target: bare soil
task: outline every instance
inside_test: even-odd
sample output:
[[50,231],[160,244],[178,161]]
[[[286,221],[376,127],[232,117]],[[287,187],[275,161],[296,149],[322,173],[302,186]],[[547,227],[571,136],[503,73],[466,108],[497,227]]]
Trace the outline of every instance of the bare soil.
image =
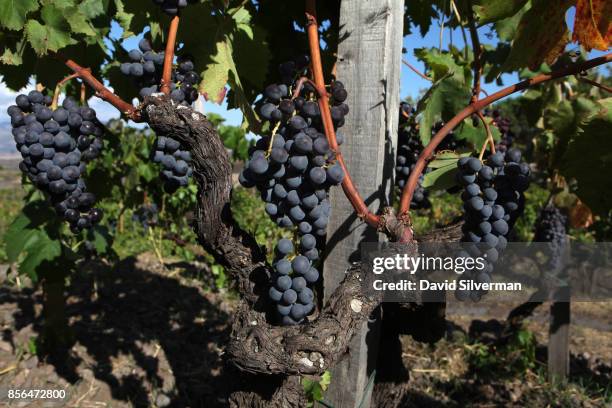
[[[191,264],[170,262],[164,267],[150,254],[129,258],[112,267],[99,262],[90,262],[71,280],[67,292],[67,308],[71,333],[76,343],[69,351],[58,351],[51,357],[38,357],[34,344],[41,330],[41,292],[22,280],[18,288],[12,275],[0,274],[0,331],[0,388],[48,388],[65,389],[69,396],[66,401],[49,406],[37,401],[24,405],[13,404],[9,406],[126,407],[225,407],[231,391],[253,380],[224,364],[224,348],[228,341],[235,302],[231,294],[224,292],[214,293],[204,290],[209,284],[187,277],[200,276]],[[514,305],[500,305],[471,315],[467,310],[448,310],[448,336],[434,345],[419,343],[406,336],[401,338],[404,375],[395,380],[405,391],[396,406],[415,407],[605,407],[602,397],[585,394],[582,389],[573,385],[557,388],[543,382],[536,369],[527,371],[522,377],[507,379],[490,378],[473,371],[467,360],[470,344],[466,340],[474,319],[501,321]],[[612,382],[605,371],[612,361],[612,304],[573,304],[571,348],[572,354],[572,381]],[[545,359],[548,327],[547,306],[541,306],[528,324],[537,336],[539,360]]]

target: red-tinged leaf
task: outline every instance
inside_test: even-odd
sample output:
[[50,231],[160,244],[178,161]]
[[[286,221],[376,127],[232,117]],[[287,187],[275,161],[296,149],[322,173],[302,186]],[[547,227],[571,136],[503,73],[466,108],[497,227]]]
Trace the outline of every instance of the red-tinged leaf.
[[593,214],[588,206],[578,199],[574,206],[571,207],[569,211],[569,218],[571,226],[575,228],[587,228],[593,224],[594,220]]
[[612,35],[612,3],[608,0],[577,0],[573,34],[572,41],[580,43],[586,50],[596,49],[604,51],[608,49]]
[[212,95],[212,96],[207,92],[203,92],[202,94],[204,98],[208,101],[210,101],[214,102],[218,104],[222,103],[227,93],[227,88],[225,87],[219,91],[217,95]]

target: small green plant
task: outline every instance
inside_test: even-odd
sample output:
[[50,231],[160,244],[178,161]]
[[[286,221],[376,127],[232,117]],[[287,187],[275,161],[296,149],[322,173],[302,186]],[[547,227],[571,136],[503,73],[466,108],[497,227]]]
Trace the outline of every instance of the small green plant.
[[304,390],[306,396],[308,401],[307,407],[310,408],[315,407],[317,403],[324,405],[329,407],[329,405],[323,402],[323,395],[326,390],[331,382],[331,374],[329,371],[325,371],[319,379],[318,381],[306,378],[302,378],[302,383]]
[[522,328],[512,335],[512,337],[505,342],[500,344],[485,344],[478,342],[466,345],[468,360],[471,368],[480,375],[485,374],[494,374],[498,377],[506,376],[510,377],[534,368],[535,366],[535,358],[536,340],[534,334],[526,328]]

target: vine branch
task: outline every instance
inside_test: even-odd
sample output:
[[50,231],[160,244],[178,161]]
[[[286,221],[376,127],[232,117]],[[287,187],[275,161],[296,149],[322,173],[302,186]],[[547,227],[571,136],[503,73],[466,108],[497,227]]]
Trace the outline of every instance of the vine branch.
[[473,15],[472,6],[472,1],[468,0],[468,4],[469,10],[467,14],[468,25],[473,48],[474,58],[473,64],[474,78],[472,93],[472,103],[476,102],[479,98],[481,87],[482,63],[481,64],[482,50],[476,26]]
[[585,77],[581,75],[577,75],[578,80],[586,83],[601,89],[609,93],[612,93],[612,88],[595,81]]
[[160,91],[166,95],[170,93],[170,87],[172,67],[174,58],[174,52],[176,44],[176,39],[179,23],[179,15],[177,14],[172,18],[168,32],[168,37],[165,50],[164,60],[160,90]]
[[58,104],[59,97],[61,90],[62,87],[68,82],[73,79],[78,77],[78,73],[74,73],[66,77],[59,82],[57,84],[55,88],[53,97],[51,107],[54,111],[57,108]]
[[430,77],[421,72],[415,67],[407,61],[403,59],[402,58],[402,63],[405,65],[422,78],[429,81],[433,81],[434,80]]
[[[344,178],[342,182],[342,187],[346,196],[355,210],[356,214],[369,225],[377,228],[380,220],[378,216],[374,214],[370,211],[354,185],[338,146],[330,111],[328,98],[319,96],[318,103],[322,118],[325,133],[331,149],[335,154],[338,162],[344,172]],[[320,95],[325,93],[325,83],[323,74],[320,50],[316,9],[316,0],[306,0],[306,5],[307,31],[310,51],[312,72],[315,85]]]
[[96,96],[106,101],[118,109],[120,112],[136,122],[141,122],[140,112],[132,104],[128,103],[109,90],[98,80],[93,76],[90,69],[82,67],[74,61],[66,58],[61,58],[67,67],[74,71],[76,75],[96,91]]
[[612,61],[612,52],[603,56],[565,67],[547,74],[541,74],[529,79],[520,82],[505,88],[485,98],[470,104],[456,115],[441,128],[422,151],[410,175],[402,193],[399,211],[401,217],[408,213],[411,200],[419,178],[425,168],[427,161],[432,158],[436,148],[453,129],[466,118],[482,109],[492,103],[512,94],[545,82],[567,76],[576,74]]

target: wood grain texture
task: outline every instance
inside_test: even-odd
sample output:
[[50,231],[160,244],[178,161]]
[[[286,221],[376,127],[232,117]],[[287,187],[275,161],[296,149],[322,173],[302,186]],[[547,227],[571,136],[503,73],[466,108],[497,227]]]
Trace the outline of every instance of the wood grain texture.
[[[341,30],[338,51],[337,76],[344,84],[349,94],[347,102],[351,110],[347,117],[345,126],[340,129],[345,141],[341,148],[351,176],[369,208],[375,213],[390,203],[393,185],[393,174],[398,117],[403,25],[403,2],[396,0],[344,0],[341,4],[340,26]],[[351,263],[360,260],[359,246],[362,241],[378,241],[378,233],[357,219],[349,202],[340,189],[331,189],[332,214],[328,228],[328,238],[324,268],[324,298],[328,299],[343,278],[341,271],[346,270]],[[326,394],[326,400],[332,403],[336,408],[355,407],[360,403],[376,358],[376,350],[371,346],[378,342],[377,318],[364,324],[351,343],[350,351],[332,372],[332,383]],[[365,396],[363,407],[369,407],[369,396]]]

